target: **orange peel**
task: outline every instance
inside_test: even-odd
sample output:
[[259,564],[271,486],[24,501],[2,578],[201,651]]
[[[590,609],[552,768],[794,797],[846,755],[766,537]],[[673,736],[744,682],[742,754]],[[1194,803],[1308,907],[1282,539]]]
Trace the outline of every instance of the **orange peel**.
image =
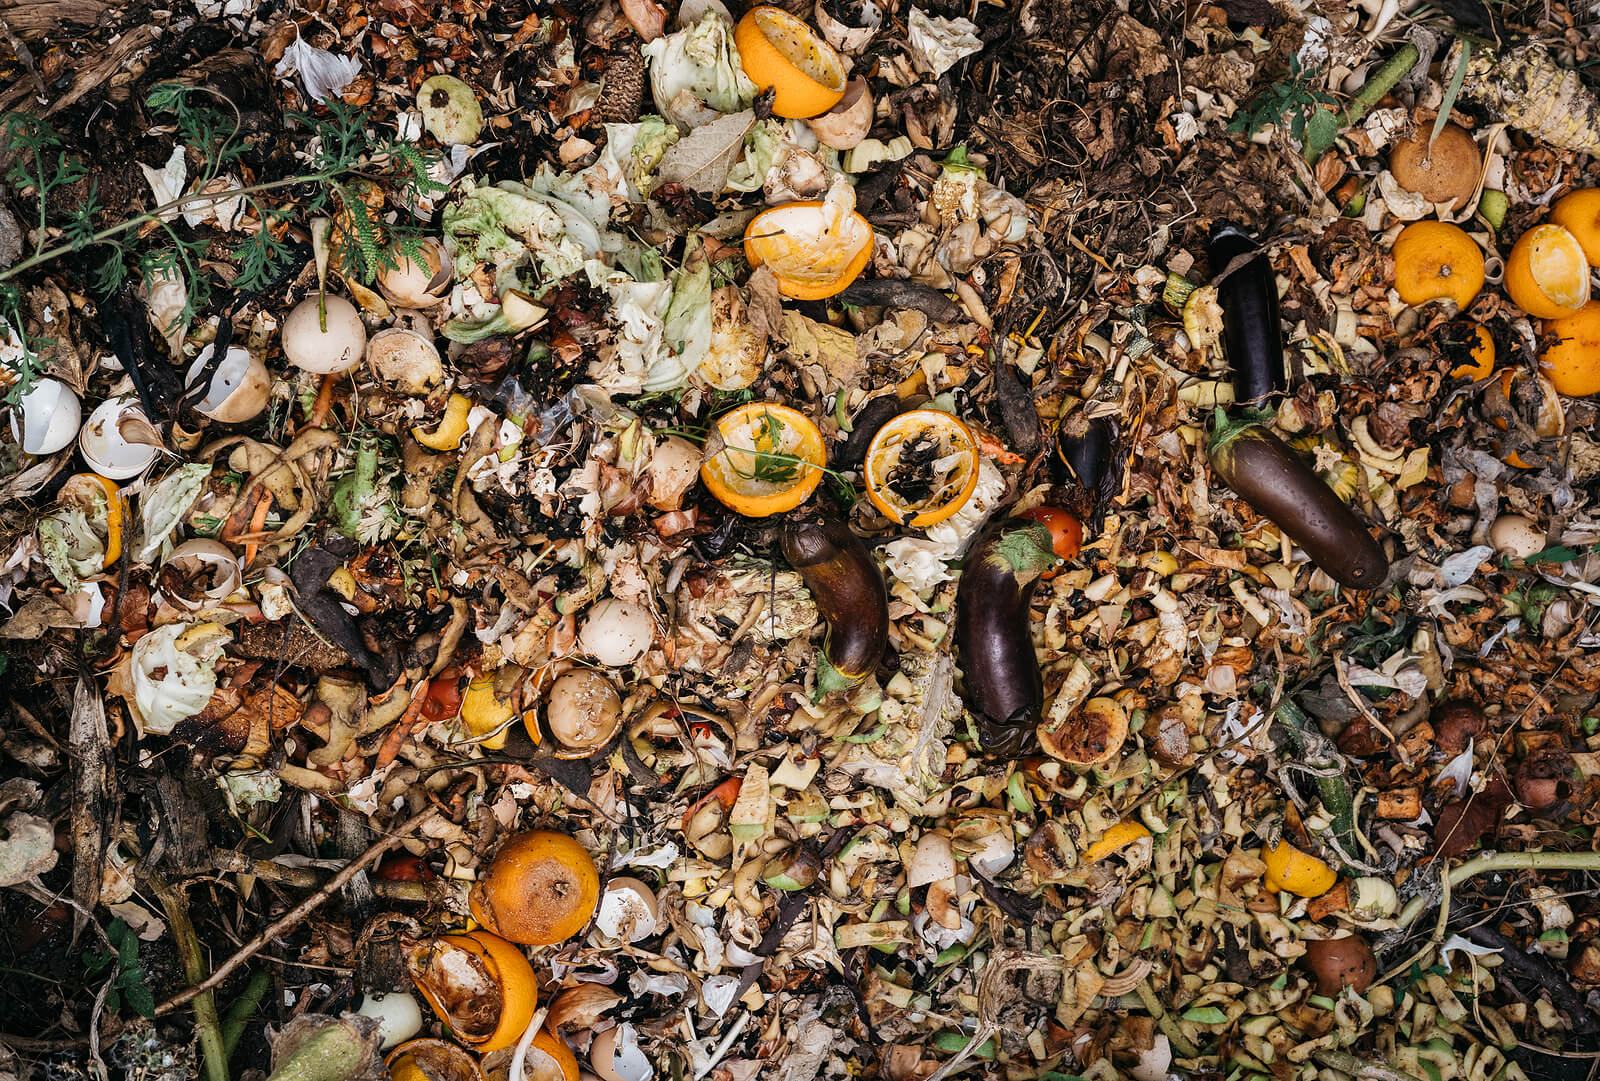
[[1590,299],[1589,262],[1577,237],[1560,225],[1546,223],[1530,229],[1519,238],[1505,262],[1504,282],[1507,293],[1515,304],[1530,316],[1541,319],[1556,319],[1571,315],[1581,309]]
[[1096,862],[1140,840],[1151,836],[1149,829],[1139,823],[1130,821],[1121,821],[1109,828],[1102,837],[1083,852],[1082,859],[1086,864]]
[[1571,315],[1548,322],[1544,328],[1550,342],[1540,356],[1541,371],[1559,394],[1581,397],[1600,393],[1600,301],[1592,301]]
[[780,294],[795,300],[816,300],[831,297],[850,285],[870,261],[874,244],[872,227],[859,213],[841,208],[834,213],[823,200],[803,200],[775,206],[753,217],[746,229],[743,249],[752,267],[767,265],[777,279]]
[[754,401],[719,417],[716,424],[722,443],[701,465],[700,476],[711,494],[729,508],[746,517],[764,517],[790,510],[808,499],[820,481],[827,456],[819,427],[806,416],[791,407]]
[[1482,251],[1466,232],[1453,224],[1436,221],[1416,221],[1405,227],[1395,240],[1392,251],[1395,266],[1394,287],[1402,302],[1414,306],[1440,299],[1453,299],[1459,308],[1465,309],[1479,293],[1485,281],[1485,263]]
[[[872,504],[891,521],[923,528],[949,519],[968,501],[976,487],[981,457],[975,437],[967,426],[953,415],[934,409],[914,409],[890,418],[872,438],[865,457],[863,475],[867,495]],[[932,446],[925,454],[930,462],[956,459],[947,478],[923,498],[909,499],[897,491],[897,472],[905,466],[903,459],[908,450],[921,443]]]
[[1265,880],[1267,889],[1274,893],[1284,891],[1306,898],[1316,898],[1331,889],[1337,881],[1337,873],[1324,861],[1298,849],[1281,839],[1273,848],[1264,852],[1261,857],[1266,866]]
[[1591,267],[1600,266],[1600,188],[1574,190],[1554,202],[1549,219],[1550,223],[1564,227],[1578,240]]
[[844,62],[840,54],[807,23],[780,7],[755,6],[741,18],[733,35],[744,72],[761,91],[774,88],[773,114],[788,119],[807,119],[827,112],[843,98],[847,82]]
[[511,941],[529,945],[550,945],[570,939],[586,926],[599,900],[599,874],[591,855],[573,837],[552,831],[536,830],[514,835],[499,848],[484,875],[475,883],[468,897],[473,918],[495,933]]
[[515,944],[486,930],[479,930],[464,934],[444,936],[416,944],[405,959],[412,979],[431,1009],[463,1043],[484,1054],[516,1043],[534,1017],[537,1000],[537,986],[531,965]]

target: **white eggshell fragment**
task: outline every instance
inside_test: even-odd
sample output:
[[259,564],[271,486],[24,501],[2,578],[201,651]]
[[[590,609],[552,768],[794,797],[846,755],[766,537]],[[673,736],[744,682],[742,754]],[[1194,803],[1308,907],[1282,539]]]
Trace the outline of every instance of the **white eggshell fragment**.
[[1488,537],[1490,544],[1501,554],[1517,559],[1525,559],[1541,551],[1547,546],[1544,532],[1530,519],[1520,514],[1504,514],[1497,518],[1490,529]]
[[366,331],[355,306],[341,296],[325,296],[326,330],[319,315],[319,298],[313,295],[300,302],[283,321],[281,341],[285,357],[296,367],[318,374],[337,374],[350,370],[360,363],[366,347]]
[[112,480],[128,479],[144,471],[155,459],[159,452],[159,447],[143,441],[135,442],[127,438],[137,430],[147,434],[155,431],[137,401],[131,397],[118,397],[102,402],[91,414],[79,433],[79,446],[86,464],[97,474]]
[[601,664],[610,667],[619,667],[632,664],[648,650],[654,638],[655,626],[650,613],[640,606],[610,596],[596,604],[590,610],[578,635],[578,641],[583,650]]
[[445,256],[442,244],[433,238],[424,238],[419,244],[421,259],[420,263],[408,256],[400,255],[396,266],[378,271],[377,282],[380,292],[394,305],[404,308],[423,309],[437,304],[450,289],[452,269]]
[[702,458],[701,448],[681,436],[667,436],[653,448],[647,468],[651,481],[650,505],[656,509],[667,512],[678,510],[682,504],[683,497],[698,479]]
[[1172,1053],[1169,1038],[1163,1033],[1155,1033],[1150,1050],[1142,1051],[1138,1062],[1128,1070],[1128,1075],[1132,1081],[1165,1081],[1168,1075],[1172,1058]]
[[[211,419],[226,423],[243,423],[259,415],[268,405],[272,381],[263,360],[243,346],[230,346],[212,378],[205,397],[196,405],[196,410]],[[207,345],[198,355],[186,374],[186,386],[193,386],[214,354],[214,345]]]
[[546,702],[546,723],[554,739],[565,748],[586,754],[608,743],[622,725],[622,705],[618,692],[603,674],[587,668],[579,668],[565,673],[553,682]]
[[654,891],[645,883],[634,877],[617,877],[608,882],[599,904],[596,917],[596,926],[606,939],[638,942],[653,935],[660,926],[659,905]]
[[413,330],[402,328],[387,328],[372,336],[367,347],[367,360],[380,379],[411,395],[424,395],[443,380],[442,359],[437,348],[429,338]]
[[377,1019],[379,1023],[378,1032],[381,1050],[387,1050],[410,1039],[422,1030],[423,1018],[419,1004],[413,996],[402,992],[386,994],[370,993],[364,996],[360,1005],[356,1011],[358,1015]]
[[77,435],[81,421],[81,405],[76,395],[67,385],[56,379],[42,378],[35,381],[27,393],[21,396],[11,418],[13,433],[25,453],[36,455],[53,454],[69,445]]
[[599,1033],[594,1037],[590,1051],[590,1062],[596,1074],[604,1081],[650,1081],[654,1073],[653,1067],[648,1057],[639,1046],[636,1032],[631,1024],[625,1023]]
[[956,866],[951,837],[939,832],[931,831],[923,834],[919,839],[906,871],[906,884],[909,889],[947,880],[955,876]]

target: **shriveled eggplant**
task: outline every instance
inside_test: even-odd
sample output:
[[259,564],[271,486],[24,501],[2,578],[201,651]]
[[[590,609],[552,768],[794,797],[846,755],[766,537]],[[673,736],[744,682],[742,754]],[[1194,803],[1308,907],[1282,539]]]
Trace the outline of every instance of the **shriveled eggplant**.
[[1254,252],[1259,253],[1222,279],[1216,288],[1223,315],[1224,342],[1233,377],[1236,401],[1256,406],[1285,391],[1286,380],[1277,288],[1270,262],[1254,239],[1235,223],[1220,219],[1213,227],[1207,253],[1214,275],[1221,275],[1234,260]]
[[1049,529],[1039,522],[1015,519],[992,523],[970,549],[957,591],[956,643],[965,678],[965,698],[987,753],[1012,757],[1021,751],[1040,723],[1043,704],[1042,676],[1029,631],[1029,605],[1036,582],[1057,562]]
[[1065,485],[1076,490],[1071,493],[1073,508],[1093,531],[1097,531],[1103,518],[1106,505],[1121,486],[1121,469],[1116,450],[1119,433],[1117,422],[1110,416],[1090,416],[1080,409],[1063,420],[1056,432],[1056,457],[1052,472]]
[[819,519],[791,524],[781,534],[781,549],[786,560],[800,573],[828,628],[823,655],[818,660],[817,696],[851,687],[874,672],[888,642],[888,592],[884,576],[866,546],[843,521],[830,515]]
[[1329,576],[1351,589],[1371,589],[1380,586],[1389,573],[1388,558],[1358,517],[1295,452],[1269,430],[1256,423],[1221,421],[1206,444],[1210,463],[1223,482],[1289,536]]

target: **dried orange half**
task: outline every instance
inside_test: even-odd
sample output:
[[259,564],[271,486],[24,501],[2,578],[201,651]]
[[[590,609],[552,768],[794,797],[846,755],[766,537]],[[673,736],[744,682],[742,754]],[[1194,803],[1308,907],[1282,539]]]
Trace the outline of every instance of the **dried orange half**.
[[781,295],[805,301],[828,298],[843,290],[863,271],[872,255],[874,240],[871,226],[860,214],[815,199],[782,204],[760,213],[748,224],[744,239],[745,256],[752,266],[767,264],[777,278]]
[[1543,319],[1554,319],[1573,314],[1587,303],[1590,297],[1589,264],[1582,246],[1576,237],[1563,226],[1548,223],[1531,228],[1519,238],[1505,262],[1505,287],[1513,302],[1531,317]]
[[821,430],[808,417],[793,408],[766,402],[753,402],[735,409],[717,419],[716,428],[720,443],[701,465],[700,477],[713,496],[730,508],[745,517],[764,517],[790,510],[807,500],[820,481],[826,456]]
[[1459,308],[1466,308],[1482,288],[1485,278],[1485,261],[1481,250],[1466,232],[1453,224],[1436,221],[1416,221],[1405,227],[1396,238],[1392,251],[1395,267],[1394,287],[1402,302],[1414,306],[1438,299],[1453,299]]
[[408,950],[405,963],[413,980],[427,1004],[462,1042],[484,1053],[514,1044],[534,1017],[538,991],[531,965],[521,951],[508,940],[482,930],[466,934],[444,936],[419,942]]
[[524,1081],[580,1081],[580,1067],[574,1054],[561,1037],[546,1029],[540,1030],[531,1042],[524,1063]]
[[965,504],[976,487],[980,461],[976,440],[966,425],[952,415],[935,409],[917,409],[902,413],[883,424],[870,442],[864,464],[864,478],[868,498],[879,511],[898,524],[926,527],[948,519]]
[[512,836],[498,850],[483,877],[472,888],[468,899],[473,917],[490,930],[514,942],[532,945],[547,945],[562,942],[582,930],[595,910],[599,896],[599,876],[594,860],[573,837],[550,831],[529,831]]
[[391,1081],[484,1081],[485,1076],[475,1057],[463,1048],[443,1040],[428,1038],[418,1038],[400,1044],[384,1059]]
[[734,38],[745,73],[760,90],[775,88],[773,114],[788,119],[807,119],[827,112],[842,99],[847,81],[844,62],[839,53],[803,20],[776,6],[753,7],[738,23]]

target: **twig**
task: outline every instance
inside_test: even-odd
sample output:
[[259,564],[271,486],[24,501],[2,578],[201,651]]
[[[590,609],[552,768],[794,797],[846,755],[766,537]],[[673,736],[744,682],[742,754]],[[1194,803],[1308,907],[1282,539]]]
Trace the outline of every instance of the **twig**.
[[[255,860],[238,852],[218,850],[212,853],[212,867],[221,872],[249,874],[264,880],[298,888],[314,889],[323,885],[324,877],[315,867],[292,867],[265,860]],[[391,901],[414,902],[426,902],[436,899],[442,891],[421,882],[377,880],[372,883],[374,893]]]
[[1167,1012],[1147,980],[1141,981],[1135,989],[1135,992],[1146,1009],[1152,1016],[1180,1057],[1193,1059],[1198,1056],[1199,1051],[1187,1038],[1178,1022]]
[[205,975],[207,964],[181,888],[174,888],[160,873],[152,873],[147,876],[163,908],[184,968],[185,978],[197,984],[199,989],[192,995],[195,1030],[201,1053],[203,1072],[206,1081],[228,1081],[228,1056],[221,1031],[214,995],[210,992]]
[[241,965],[270,942],[295,926],[339,891],[344,885],[419,827],[440,814],[437,808],[429,807],[404,822],[394,831],[378,841],[334,876],[313,894],[264,929],[239,949],[202,982],[190,987],[159,1004],[155,1011],[157,1017],[166,1014],[218,986]]
[[[1539,852],[1502,852],[1483,855],[1460,865],[1448,872],[1447,881],[1451,888],[1457,887],[1476,875],[1489,872],[1512,870],[1567,870],[1600,871],[1600,852]],[[1429,908],[1429,899],[1425,894],[1414,898],[1403,908],[1396,920],[1398,929],[1406,929]]]

